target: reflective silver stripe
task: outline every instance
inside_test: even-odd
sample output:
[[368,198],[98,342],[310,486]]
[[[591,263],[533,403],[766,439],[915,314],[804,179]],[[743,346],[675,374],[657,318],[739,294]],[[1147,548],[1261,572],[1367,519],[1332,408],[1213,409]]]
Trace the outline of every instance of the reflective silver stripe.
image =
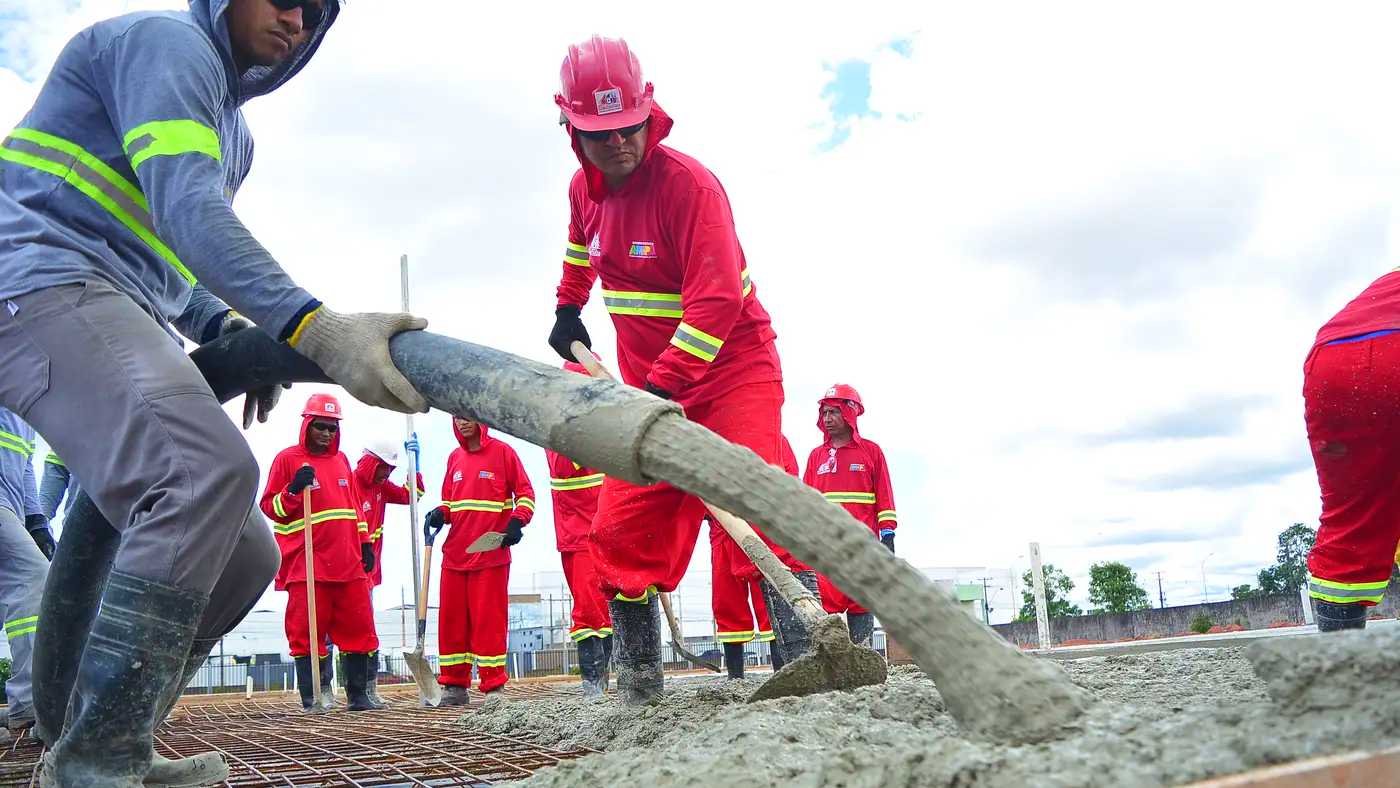
[[604,300],[606,308],[611,312],[623,314],[634,314],[646,316],[671,317],[680,318],[682,314],[682,300],[680,294],[646,294],[622,293],[609,296],[605,291]]
[[1337,597],[1361,599],[1378,599],[1384,596],[1385,587],[1368,589],[1360,588],[1338,588],[1328,585],[1323,585],[1316,582],[1310,582],[1309,589],[1311,594],[1329,597]]
[[156,142],[157,138],[154,134],[146,133],[131,142],[126,148],[127,156],[133,159],[142,151]]
[[73,156],[59,150],[14,137],[7,137],[0,146],[28,154],[67,168],[71,170],[118,205],[152,235],[157,235],[151,215],[145,207],[133,201],[127,193],[117,188],[108,181],[105,176]]
[[570,258],[584,261],[588,261],[589,257],[588,253],[585,251],[580,252],[571,248],[567,248],[565,254],[565,256]]
[[702,337],[691,331],[687,330],[687,326],[683,323],[677,329],[674,336],[694,349],[699,350],[708,355],[708,360],[713,360],[720,350],[722,343],[716,343]]
[[751,292],[752,286],[751,279],[747,268],[742,271],[741,278],[742,295],[745,297]]

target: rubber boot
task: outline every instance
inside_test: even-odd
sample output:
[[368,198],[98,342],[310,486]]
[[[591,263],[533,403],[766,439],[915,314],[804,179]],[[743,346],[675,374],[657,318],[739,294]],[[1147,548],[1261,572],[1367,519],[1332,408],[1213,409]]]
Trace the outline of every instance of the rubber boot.
[[388,704],[377,694],[377,679],[380,663],[380,655],[378,650],[368,655],[366,676],[367,680],[366,689],[368,695],[377,708],[388,708]]
[[871,646],[870,640],[873,634],[874,624],[873,614],[867,613],[847,613],[847,624],[852,643],[867,647]]
[[724,661],[729,679],[740,679],[744,678],[745,660],[745,643],[723,643]]
[[770,643],[770,660],[772,669],[775,673],[783,667],[786,663],[783,657],[781,648],[776,639]]
[[1319,632],[1328,632],[1355,629],[1364,629],[1366,624],[1367,612],[1366,606],[1356,603],[1338,603],[1317,599],[1312,599],[1316,624]]
[[[215,785],[225,781],[229,774],[228,764],[221,752],[213,751],[183,758],[169,759],[153,751],[151,765],[145,777],[145,785],[178,787]],[[186,659],[180,680],[168,688],[156,719],[157,727],[169,717],[184,690],[197,672],[205,663],[214,646],[218,643],[218,639],[193,640],[190,652]]]
[[659,602],[655,592],[649,592],[643,602],[628,602],[614,599],[608,602],[618,651],[617,657],[618,689],[625,704],[634,706],[648,703],[663,694],[664,682],[662,665]]
[[170,686],[181,677],[199,621],[210,597],[201,592],[167,586],[113,570],[78,667],[66,728],[43,762],[41,786],[140,786],[150,766],[155,718]]
[[[806,653],[810,646],[810,636],[806,627],[793,609],[766,579],[762,584],[765,599],[770,615],[770,620],[774,625],[775,640],[779,645],[783,663],[791,662]],[[799,582],[820,601],[816,572],[808,570],[794,573]]]
[[320,658],[320,673],[321,681],[320,702],[322,709],[329,710],[335,708],[335,699],[333,683],[335,659],[335,651],[329,650],[327,656]]
[[311,656],[303,656],[294,658],[297,680],[297,685],[303,711],[310,713],[324,711],[317,703],[317,693],[312,692],[312,685]]
[[369,655],[364,653],[356,653],[342,652],[343,667],[347,699],[347,708],[351,711],[359,711],[380,710],[386,708],[383,704],[377,704],[372,701],[367,693]]
[[599,683],[601,689],[604,693],[609,689],[613,650],[613,636],[609,635],[597,639],[601,645],[598,667]]
[[467,687],[452,685],[444,685],[442,688],[442,706],[462,706],[464,707],[469,705],[469,692]]
[[577,643],[579,661],[582,695],[586,698],[598,698],[603,696],[604,690],[600,680],[600,674],[603,646],[598,637],[586,637]]

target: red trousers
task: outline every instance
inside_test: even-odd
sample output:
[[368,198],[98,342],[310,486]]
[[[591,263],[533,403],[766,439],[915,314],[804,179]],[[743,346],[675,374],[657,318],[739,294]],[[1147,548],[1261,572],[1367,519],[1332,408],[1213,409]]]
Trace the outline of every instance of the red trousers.
[[440,583],[439,642],[440,684],[470,687],[472,682],[472,666],[477,668],[480,692],[489,692],[506,684],[509,563],[473,571],[443,570]]
[[856,602],[842,592],[824,575],[818,573],[818,586],[823,606],[826,612],[831,614],[848,613],[862,614],[868,612]]
[[587,550],[560,553],[563,569],[573,600],[570,635],[575,642],[591,637],[606,637],[612,634],[611,622],[606,600],[599,586],[591,555]]
[[1341,603],[1378,604],[1388,584],[1400,534],[1400,333],[1318,348],[1311,354],[1304,367],[1305,422],[1321,491],[1322,511],[1316,543],[1308,559],[1311,597]]
[[[632,601],[642,600],[649,588],[668,592],[674,590],[687,569],[706,510],[700,500],[667,484],[638,486],[610,476],[604,481],[589,542],[600,584],[606,596]],[[783,392],[781,383],[759,383],[740,386],[716,401],[691,405],[686,416],[734,443],[748,447],[766,461],[780,466],[782,457],[781,414]]]
[[732,539],[718,526],[711,522],[710,529],[712,591],[712,606],[716,627],[716,637],[722,643],[746,643],[756,639],[760,642],[775,640],[763,596],[760,578],[740,578],[732,572],[732,552],[742,552]]
[[[317,631],[320,641],[318,656],[327,656],[326,637],[344,653],[372,653],[380,647],[375,629],[368,580],[361,578],[344,582],[317,582],[315,586]],[[289,596],[284,621],[291,657],[309,656],[309,622],[307,606],[306,582],[288,583],[286,590]]]

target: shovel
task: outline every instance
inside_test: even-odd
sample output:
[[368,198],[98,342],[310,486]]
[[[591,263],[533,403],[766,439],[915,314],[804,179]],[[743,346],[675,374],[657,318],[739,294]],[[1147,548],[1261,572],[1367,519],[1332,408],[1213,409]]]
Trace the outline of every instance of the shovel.
[[702,667],[717,673],[722,672],[721,667],[714,663],[704,660],[688,650],[683,645],[684,639],[677,619],[673,611],[669,593],[662,591],[659,595],[662,607],[667,619],[671,637],[672,648],[685,659],[698,667]]
[[471,543],[466,550],[466,553],[471,554],[489,551],[501,548],[506,534],[505,532],[498,532],[493,531],[484,533]]
[[[312,516],[312,488],[309,484],[302,492],[302,521],[303,525],[308,622],[309,662],[310,660],[312,693],[316,700],[312,707],[314,711],[328,710],[320,679],[320,664],[319,649],[322,641],[318,636],[317,621]],[[310,467],[309,462],[302,467]]]
[[[884,683],[887,677],[887,666],[883,657],[873,650],[852,643],[845,623],[839,616],[826,614],[820,603],[779,560],[748,523],[728,512],[706,503],[707,509],[722,528],[740,547],[784,600],[789,604],[809,632],[811,644],[808,652],[785,665],[750,696],[750,701],[834,691],[848,691],[861,686]],[[608,379],[612,377],[582,343],[576,341],[571,344],[571,352],[593,377]]]
[[[421,591],[418,598],[416,628],[416,643],[414,651],[403,654],[405,662],[418,688],[420,701],[423,706],[436,707],[440,705],[442,698],[442,691],[431,666],[424,655],[427,619],[427,602],[432,560],[432,551],[435,534],[425,535],[425,543],[423,557],[423,573]],[[411,484],[416,486],[416,480],[411,480]]]

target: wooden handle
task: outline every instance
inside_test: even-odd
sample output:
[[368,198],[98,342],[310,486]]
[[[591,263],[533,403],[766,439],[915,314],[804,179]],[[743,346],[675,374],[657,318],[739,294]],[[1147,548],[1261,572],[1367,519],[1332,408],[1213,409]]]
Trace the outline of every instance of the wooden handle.
[[431,574],[431,567],[432,545],[424,545],[423,561],[422,584],[418,602],[417,615],[418,622],[426,621],[428,604],[428,591]]
[[[303,510],[302,515],[304,538],[304,548],[306,567],[306,583],[308,622],[309,655],[312,675],[312,696],[319,699],[320,695],[319,649],[320,643],[317,624],[313,535],[312,530],[312,486],[308,485],[303,489],[302,496]],[[308,462],[301,467],[310,467]]]
[[576,340],[570,344],[570,349],[577,362],[584,366],[592,377],[601,379],[610,380],[614,379],[607,369],[602,366],[589,349],[580,342]]

